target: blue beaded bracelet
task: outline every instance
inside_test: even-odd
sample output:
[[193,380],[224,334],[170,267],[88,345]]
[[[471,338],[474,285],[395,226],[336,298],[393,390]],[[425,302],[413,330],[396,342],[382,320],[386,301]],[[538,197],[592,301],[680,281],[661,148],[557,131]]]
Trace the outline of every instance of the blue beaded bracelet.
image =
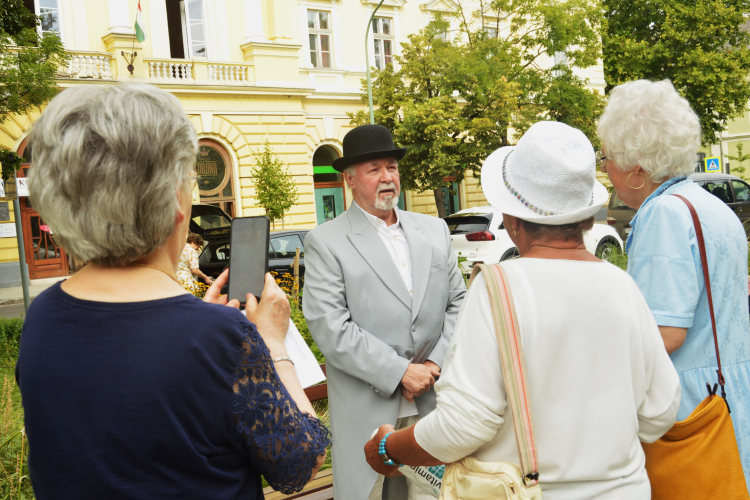
[[394,432],[390,432],[384,436],[381,441],[379,445],[379,454],[383,460],[385,465],[392,466],[403,467],[403,464],[396,463],[390,458],[387,455],[385,447],[386,441],[389,435]]

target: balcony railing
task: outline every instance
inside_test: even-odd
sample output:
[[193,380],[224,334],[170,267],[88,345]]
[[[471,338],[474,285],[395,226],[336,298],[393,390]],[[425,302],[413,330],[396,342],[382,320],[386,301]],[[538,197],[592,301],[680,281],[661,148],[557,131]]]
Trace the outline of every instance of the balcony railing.
[[111,65],[112,55],[106,52],[84,52],[78,51],[70,54],[70,58],[68,62],[67,68],[61,68],[58,72],[58,76],[66,78],[104,80],[112,80],[113,77]]
[[245,63],[226,63],[212,62],[205,60],[147,59],[143,61],[148,65],[148,78],[156,82],[180,84],[227,85],[250,85],[249,69],[250,65]]

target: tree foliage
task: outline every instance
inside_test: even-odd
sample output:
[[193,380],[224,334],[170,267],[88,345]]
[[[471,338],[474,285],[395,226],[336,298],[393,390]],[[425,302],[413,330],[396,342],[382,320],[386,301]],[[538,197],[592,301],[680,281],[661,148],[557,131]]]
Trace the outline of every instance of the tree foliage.
[[41,20],[27,9],[21,0],[0,0],[0,89],[0,121],[5,120],[9,114],[25,114],[32,108],[43,104],[55,96],[58,90],[55,79],[59,68],[65,65],[68,57],[60,39],[52,33],[40,34],[37,28]]
[[[497,0],[479,4],[479,21],[474,12],[460,4],[456,14],[458,30],[446,40],[450,23],[440,17],[402,44],[402,54],[396,57],[398,69],[390,65],[374,73],[373,96],[376,123],[386,126],[393,132],[396,143],[409,148],[406,156],[399,163],[403,189],[420,191],[433,190],[439,215],[445,216],[441,187],[450,186],[445,177],[453,177],[460,183],[468,172],[478,173],[485,158],[497,148],[510,144],[509,129],[521,134],[533,123],[540,120],[559,120],[582,129],[593,139],[595,120],[602,108],[602,96],[585,88],[586,82],[574,75],[572,69],[595,65],[600,54],[601,15],[596,0]],[[354,124],[369,123],[369,112],[361,111],[350,115]],[[564,50],[567,62],[550,67],[547,60]]]
[[255,197],[259,205],[264,208],[265,213],[274,224],[276,220],[281,219],[283,228],[285,213],[297,202],[299,195],[292,175],[282,161],[273,153],[269,141],[265,141],[263,150],[255,151],[254,156],[257,164],[252,170],[252,175],[255,179]]
[[603,41],[603,55],[605,78],[609,89],[624,82],[637,79],[661,80],[669,78],[675,87],[689,102],[700,118],[703,144],[715,143],[728,121],[743,114],[750,99],[750,87],[748,79],[750,72],[750,36],[743,29],[746,13],[750,12],[750,0],[603,0],[607,28]]
[[737,161],[738,165],[737,167],[731,169],[732,173],[736,172],[739,177],[744,178],[744,173],[747,169],[741,165],[745,161],[750,160],[750,153],[743,154],[743,143],[736,143],[737,156],[733,156],[727,155],[727,158],[733,161]]

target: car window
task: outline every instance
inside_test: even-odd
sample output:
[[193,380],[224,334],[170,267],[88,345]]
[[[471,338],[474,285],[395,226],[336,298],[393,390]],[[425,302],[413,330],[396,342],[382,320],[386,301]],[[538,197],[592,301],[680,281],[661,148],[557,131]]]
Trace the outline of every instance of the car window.
[[198,216],[192,217],[192,221],[196,223],[200,227],[205,230],[227,227],[231,227],[231,221],[225,217],[220,215],[212,214],[206,214]]
[[220,262],[228,262],[230,254],[229,247],[229,242],[222,242],[224,243],[208,244],[199,257],[199,263],[204,264]]
[[449,229],[451,235],[462,234],[466,234],[488,230],[492,218],[481,216],[449,216],[444,219]]
[[750,186],[740,181],[732,180],[731,182],[734,189],[737,202],[750,202]]
[[733,203],[733,198],[728,182],[724,181],[705,181],[702,185],[703,188],[721,200],[725,203]]
[[270,238],[269,258],[290,259],[294,259],[296,252],[296,248],[300,248],[300,258],[304,258],[304,247],[302,242],[298,235],[294,234],[284,235]]
[[629,208],[628,206],[617,197],[615,192],[613,191],[611,195],[609,206],[612,209]]

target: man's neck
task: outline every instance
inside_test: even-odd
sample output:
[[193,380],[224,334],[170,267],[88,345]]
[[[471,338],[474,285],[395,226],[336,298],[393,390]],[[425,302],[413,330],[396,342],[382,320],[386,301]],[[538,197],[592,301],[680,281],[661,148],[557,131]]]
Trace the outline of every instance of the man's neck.
[[384,221],[387,226],[390,226],[397,223],[398,219],[394,208],[388,211],[380,210],[374,207],[370,207],[368,208],[364,206],[365,204],[355,198],[355,202],[359,208],[365,212],[378,218]]

